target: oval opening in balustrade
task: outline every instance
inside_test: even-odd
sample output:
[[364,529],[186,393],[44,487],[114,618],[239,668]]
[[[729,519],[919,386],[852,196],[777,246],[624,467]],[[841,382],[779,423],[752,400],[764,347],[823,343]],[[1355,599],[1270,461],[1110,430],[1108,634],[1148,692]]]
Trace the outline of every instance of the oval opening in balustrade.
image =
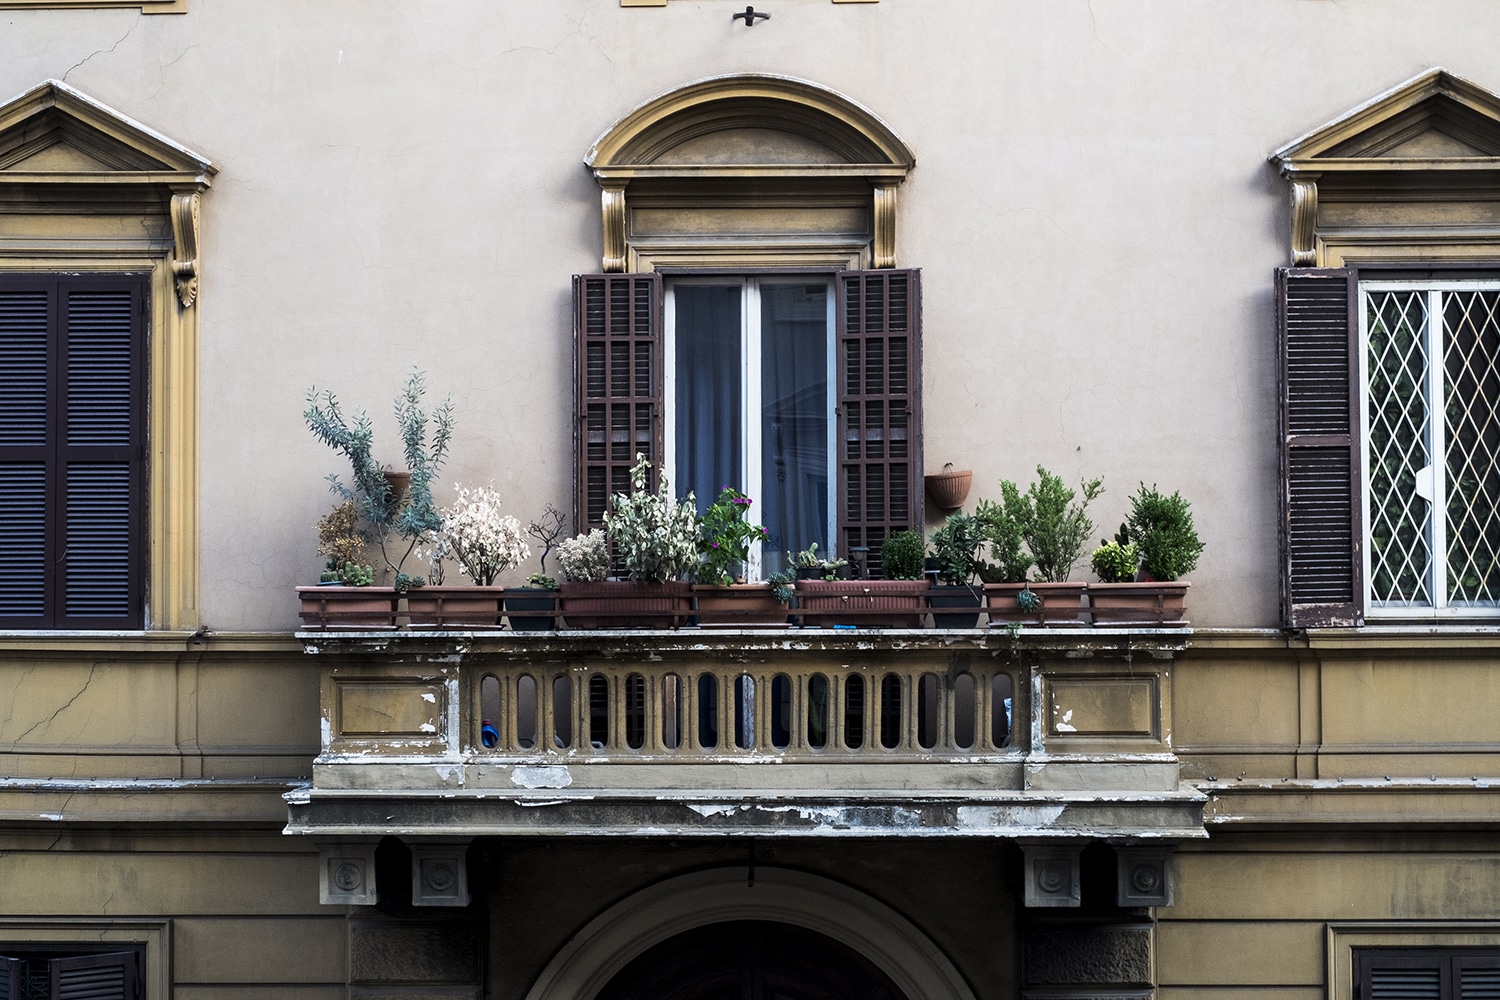
[[718,684],[715,675],[705,673],[700,675],[698,681],[698,744],[701,749],[715,749],[718,744]]
[[880,744],[887,749],[894,749],[900,744],[902,711],[901,679],[898,675],[891,673],[883,677],[880,689]]
[[827,744],[827,739],[829,712],[829,683],[826,677],[818,673],[808,678],[807,703],[807,742],[809,747],[822,750]]
[[753,678],[745,673],[736,678],[734,685],[735,705],[735,745],[742,749],[751,749],[755,744],[755,726],[754,707],[755,699]]
[[569,676],[563,675],[555,678],[552,685],[551,721],[553,743],[557,748],[564,749],[571,747],[573,743],[573,729],[572,682]]
[[778,674],[772,679],[771,694],[771,703],[770,734],[772,745],[777,748],[785,749],[791,743],[792,711],[792,682],[786,674]]
[[516,681],[516,737],[518,747],[522,749],[535,749],[537,745],[538,719],[538,709],[537,686],[535,679],[529,675],[522,675]]
[[1009,746],[1012,729],[1012,684],[1009,674],[997,674],[993,680],[992,687],[992,741],[995,748],[1003,748]]
[[499,744],[500,698],[500,682],[494,674],[484,674],[480,681],[480,744],[487,749],[494,749]]
[[939,716],[938,677],[932,673],[925,673],[918,679],[917,696],[918,728],[917,739],[920,748],[931,749],[936,745],[939,726]]
[[662,703],[661,707],[662,727],[662,744],[667,749],[678,749],[681,745],[681,707],[680,678],[674,674],[667,674],[662,678],[661,685]]
[[844,743],[848,749],[860,749],[864,745],[865,689],[864,677],[850,674],[844,682]]
[[954,708],[954,745],[960,749],[972,749],[975,743],[976,731],[975,716],[976,712],[975,683],[973,676],[966,672],[960,674],[954,679],[952,693]]
[[598,750],[604,750],[609,744],[609,703],[607,678],[600,674],[592,674],[589,679],[587,689],[589,730],[589,740],[591,748]]
[[644,746],[646,727],[646,683],[644,677],[636,672],[627,676],[625,683],[625,737],[627,746],[631,749],[638,750]]

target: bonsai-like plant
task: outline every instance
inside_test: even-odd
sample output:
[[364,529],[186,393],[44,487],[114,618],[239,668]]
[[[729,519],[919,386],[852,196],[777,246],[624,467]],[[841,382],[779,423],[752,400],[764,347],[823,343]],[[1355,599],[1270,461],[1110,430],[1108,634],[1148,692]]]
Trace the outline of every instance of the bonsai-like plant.
[[633,492],[629,494],[615,494],[604,516],[607,535],[631,580],[639,582],[663,582],[680,578],[691,572],[698,562],[698,518],[695,499],[691,493],[681,501],[672,497],[666,477],[662,475],[656,492],[647,490],[650,466],[644,455],[639,453],[631,471]]
[[1148,489],[1143,483],[1131,500],[1131,508],[1126,524],[1130,540],[1138,546],[1143,571],[1155,580],[1170,582],[1193,570],[1204,547],[1195,530],[1189,503],[1176,491],[1170,496],[1162,495],[1154,485]]
[[881,564],[883,576],[887,579],[900,580],[914,580],[921,579],[925,557],[925,547],[921,534],[914,530],[907,529],[887,536],[881,547]]
[[373,569],[360,562],[367,542],[357,530],[358,515],[353,499],[340,503],[318,521],[319,544],[317,551],[328,559],[320,581],[326,583],[338,581],[351,586],[367,586],[373,581]]
[[1025,550],[1021,516],[1020,494],[1016,492],[1012,494],[1010,506],[981,499],[974,516],[984,537],[988,542],[994,563],[982,562],[977,569],[985,583],[1021,583],[1026,581],[1029,572],[1035,561]]
[[442,512],[442,535],[447,554],[457,561],[462,572],[481,586],[492,586],[500,573],[517,565],[529,556],[530,549],[523,539],[521,525],[514,516],[501,514],[499,494],[491,487],[464,488],[456,485],[458,495],[454,505]]
[[[372,457],[373,432],[367,413],[357,409],[351,422],[345,418],[334,392],[309,389],[304,419],[316,437],[350,461],[353,482],[346,486],[335,472],[327,477],[332,491],[345,500],[353,500],[364,524],[363,534],[378,546],[387,571],[394,573],[396,590],[422,585],[423,577],[408,576],[403,569],[406,560],[424,539],[429,539],[441,529],[441,518],[432,497],[431,486],[446,457],[453,427],[452,402],[446,399],[432,414],[434,429],[430,445],[427,440],[428,414],[420,405],[427,388],[423,373],[414,369],[396,398],[394,409],[401,435],[410,481],[401,496],[393,491],[380,464]],[[406,543],[402,549],[396,539]]]
[[559,559],[564,573],[570,580],[577,582],[601,582],[608,578],[611,568],[610,557],[604,531],[596,528],[587,533],[560,542],[558,546]]
[[1037,469],[1038,479],[1022,495],[1015,483],[1007,480],[1001,482],[1002,508],[1006,517],[1019,527],[1020,533],[1034,560],[1039,580],[1047,582],[1066,582],[1093,530],[1093,523],[1086,515],[1086,506],[1103,492],[1102,479],[1082,481],[1077,492],[1066,486],[1063,480],[1039,465]]
[[564,516],[555,505],[547,503],[542,514],[528,524],[526,533],[541,544],[540,571],[527,577],[527,585],[552,590],[558,589],[557,581],[546,574],[546,562],[549,555],[557,546],[563,533],[565,522]]
[[765,541],[768,535],[762,526],[750,524],[747,519],[752,501],[748,496],[730,486],[724,486],[719,495],[700,518],[697,548],[702,560],[696,571],[696,581],[704,584],[726,586],[736,582],[732,569],[748,559],[749,547],[754,541]]
[[958,512],[948,516],[943,525],[930,536],[939,580],[950,586],[960,586],[970,584],[983,565],[979,553],[987,539],[979,517]]

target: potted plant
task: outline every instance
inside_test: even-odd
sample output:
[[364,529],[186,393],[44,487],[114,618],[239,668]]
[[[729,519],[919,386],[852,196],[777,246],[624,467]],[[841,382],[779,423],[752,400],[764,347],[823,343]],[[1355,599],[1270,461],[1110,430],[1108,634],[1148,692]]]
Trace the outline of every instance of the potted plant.
[[1131,499],[1131,510],[1114,543],[1122,548],[1129,545],[1138,551],[1138,564],[1133,576],[1118,580],[1106,580],[1101,573],[1101,583],[1089,588],[1089,602],[1094,625],[1180,627],[1185,625],[1185,595],[1189,584],[1178,578],[1195,568],[1204,546],[1196,533],[1189,503],[1176,491],[1169,497],[1142,483]]
[[908,530],[888,535],[881,549],[881,566],[885,579],[837,580],[800,579],[795,586],[804,625],[816,627],[845,626],[916,628],[922,626],[928,583],[922,576],[925,550],[921,534]]
[[525,587],[508,589],[504,593],[506,617],[511,629],[519,631],[539,631],[552,630],[557,627],[557,602],[558,582],[547,574],[547,559],[559,543],[565,524],[564,516],[556,506],[549,502],[540,516],[531,521],[526,528],[526,534],[540,544],[540,571],[527,576]]
[[[940,585],[932,587],[929,598],[935,628],[973,628],[977,626],[984,595],[983,588],[973,583],[982,566],[979,554],[986,540],[982,525],[976,516],[956,512],[948,516],[942,526],[933,533],[930,539],[933,549],[934,572]],[[938,608],[974,609],[958,612],[937,612]]]
[[700,562],[696,570],[693,591],[699,623],[704,626],[747,625],[777,625],[787,623],[786,605],[776,600],[771,583],[745,583],[743,569],[752,543],[765,540],[767,536],[764,527],[748,522],[751,499],[738,490],[726,485],[699,520],[698,547]]
[[847,579],[849,561],[841,558],[829,559],[818,556],[818,542],[813,542],[808,548],[794,554],[789,551],[786,555],[787,566],[793,571],[795,580],[830,580]]
[[[680,501],[672,497],[666,477],[662,476],[656,491],[646,489],[651,468],[644,455],[638,454],[632,473],[632,494],[615,494],[605,515],[605,532],[613,554],[628,576],[628,581],[581,580],[570,571],[571,581],[562,587],[563,613],[573,627],[595,628],[610,625],[618,627],[670,628],[682,624],[691,609],[691,584],[682,580],[697,564],[698,515],[692,494]],[[595,562],[602,547],[606,574],[611,559],[603,537],[594,543],[591,531],[587,545]]]
[[[499,494],[491,486],[470,487],[455,486],[458,496],[453,504],[441,512],[441,527],[437,542],[429,556],[432,578],[425,586],[408,592],[409,619],[412,627],[434,627],[499,628],[503,604],[503,589],[494,585],[498,575],[529,557],[530,551],[522,536],[522,529],[516,517],[502,513]],[[442,569],[444,557],[453,560],[462,574],[469,577],[475,585],[466,587],[444,586]]]
[[366,544],[357,527],[358,515],[354,501],[350,498],[338,504],[318,522],[319,545],[317,551],[327,559],[318,587],[298,587],[303,627],[315,628],[344,627],[385,628],[394,627],[397,607],[397,595],[393,588],[373,588],[373,568],[362,561]]
[[[1037,481],[1030,484],[1024,494],[1012,480],[1001,481],[1001,502],[982,502],[977,515],[1000,563],[993,580],[986,569],[986,600],[991,625],[1019,622],[1050,626],[1081,625],[1084,584],[1068,579],[1094,527],[1086,512],[1087,506],[1103,492],[1101,479],[1082,481],[1077,492],[1039,464]],[[1035,569],[1036,582],[1027,579],[1028,571]]]

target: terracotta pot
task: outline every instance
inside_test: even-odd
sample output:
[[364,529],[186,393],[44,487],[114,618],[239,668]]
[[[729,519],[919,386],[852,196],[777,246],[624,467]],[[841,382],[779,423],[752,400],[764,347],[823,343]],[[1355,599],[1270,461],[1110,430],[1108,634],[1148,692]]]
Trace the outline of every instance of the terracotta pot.
[[394,505],[399,507],[408,489],[412,475],[411,471],[397,470],[388,467],[382,471],[390,493],[390,497]]
[[322,585],[318,586],[300,586],[296,588],[300,603],[300,613],[304,629],[337,629],[360,630],[393,629],[396,624],[397,604],[400,596],[392,587],[353,587],[341,585]]
[[[1083,608],[1084,583],[1065,582],[1061,583],[1017,583],[985,584],[984,588],[990,626],[1018,623],[1046,627],[1071,627],[1084,625]],[[1043,600],[1041,607],[1033,612],[1022,611],[1017,597],[1023,589],[1029,589]]]
[[511,629],[517,631],[548,631],[557,629],[558,592],[540,588],[515,588],[504,591],[504,607],[507,621]]
[[609,581],[600,583],[563,583],[561,590],[561,611],[568,627],[580,629],[623,628],[669,629],[681,626],[691,612],[692,585],[688,582],[642,583],[626,581]]
[[706,626],[740,626],[753,627],[786,626],[789,614],[787,606],[775,600],[771,584],[736,584],[725,586],[694,584],[692,590],[700,624]]
[[945,471],[924,476],[926,491],[936,507],[946,512],[954,511],[961,508],[968,494],[972,480],[972,470],[949,471],[949,467],[945,466]]
[[501,616],[503,588],[472,586],[424,586],[411,589],[406,594],[410,627],[429,629],[492,629],[501,627]]
[[[973,628],[978,627],[979,609],[983,607],[985,595],[982,585],[946,585],[932,587],[929,594],[930,606],[933,610],[933,623],[935,628],[950,629]],[[939,612],[939,608],[958,609],[972,609],[958,612]]]
[[796,584],[797,602],[802,624],[809,627],[827,627],[839,625],[896,628],[921,628],[925,616],[929,586],[929,581],[881,580],[841,580],[835,581],[799,580]]
[[1189,582],[1124,582],[1088,584],[1087,595],[1092,623],[1097,627],[1186,627],[1189,623],[1185,618],[1185,596]]

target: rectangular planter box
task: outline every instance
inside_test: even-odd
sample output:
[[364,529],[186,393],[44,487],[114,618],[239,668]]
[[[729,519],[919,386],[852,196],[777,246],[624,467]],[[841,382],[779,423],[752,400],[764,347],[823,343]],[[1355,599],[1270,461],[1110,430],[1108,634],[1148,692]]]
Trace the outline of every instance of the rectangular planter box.
[[881,580],[840,580],[836,581],[800,580],[796,583],[798,609],[803,626],[816,627],[847,625],[863,627],[921,628],[927,608],[929,581]]
[[1087,592],[1091,621],[1097,627],[1184,627],[1189,624],[1185,617],[1185,596],[1189,582],[1125,582],[1088,584]]
[[[990,626],[1018,623],[1043,627],[1077,627],[1085,624],[1083,602],[1086,584],[1066,582],[1062,583],[1022,583],[984,584],[984,590]],[[1022,611],[1017,597],[1023,589],[1029,589],[1043,600],[1041,608],[1031,612]]]
[[790,610],[774,599],[771,584],[738,584],[723,586],[694,584],[692,590],[700,625],[717,627],[765,627],[786,626]]
[[961,629],[978,627],[979,615],[985,601],[983,585],[935,586],[928,592],[934,627],[942,629]]
[[539,588],[515,588],[505,590],[503,595],[506,620],[513,631],[548,631],[558,629],[558,592]]
[[568,627],[577,629],[624,628],[669,629],[680,627],[691,613],[692,584],[686,582],[642,583],[623,581],[610,581],[599,583],[563,583],[561,591],[561,611]]
[[501,627],[502,600],[503,588],[471,586],[461,587],[426,586],[412,589],[406,593],[410,627],[426,629],[495,629]]
[[392,587],[356,587],[328,585],[324,586],[300,586],[296,588],[300,604],[300,614],[304,629],[331,629],[364,630],[390,629],[395,627],[399,595]]

